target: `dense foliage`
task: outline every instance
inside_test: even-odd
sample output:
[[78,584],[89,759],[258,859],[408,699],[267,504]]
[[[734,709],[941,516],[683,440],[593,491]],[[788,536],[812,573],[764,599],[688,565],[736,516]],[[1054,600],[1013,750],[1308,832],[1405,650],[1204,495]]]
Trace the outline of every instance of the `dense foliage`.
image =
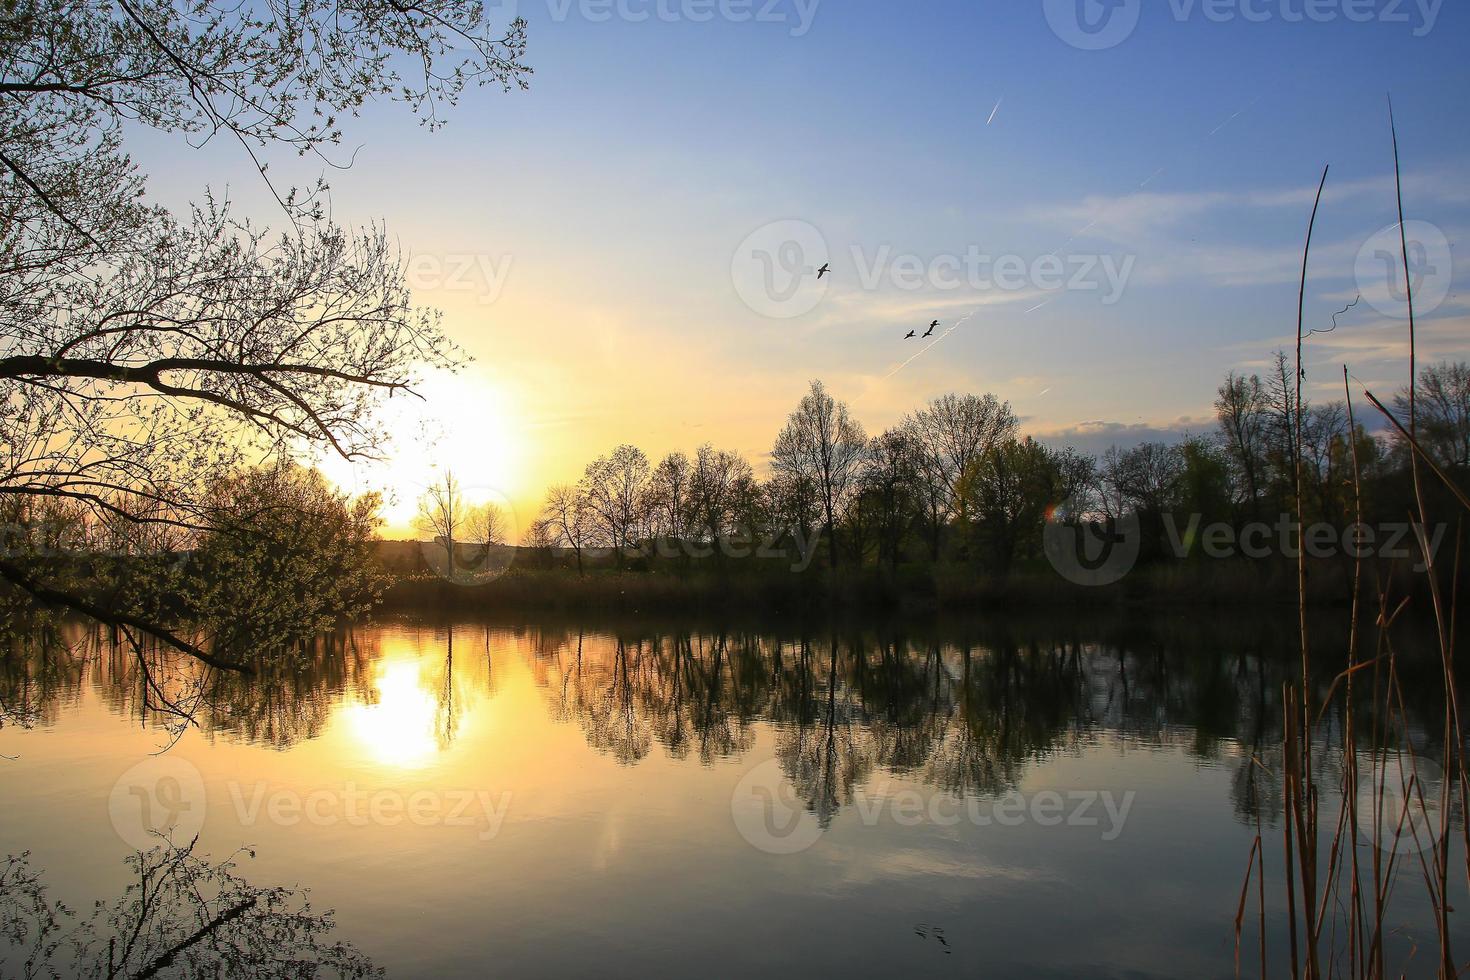
[[[220,504],[256,480],[291,482],[280,463],[321,451],[349,458],[381,457],[385,439],[376,410],[383,399],[409,391],[424,367],[453,367],[462,359],[440,330],[437,313],[415,306],[396,247],[384,228],[346,229],[332,223],[325,183],[283,188],[268,175],[272,152],[315,156],[325,166],[343,137],[343,122],[373,100],[401,101],[432,129],[469,84],[525,87],[525,22],[492,26],[482,5],[429,0],[408,6],[375,0],[237,4],[198,0],[0,0],[0,512],[29,539],[56,519],[120,561],[74,561],[28,542],[0,553],[1,604],[26,618],[64,609],[219,663],[173,615],[184,591],[196,617],[216,626],[224,581],[278,563],[304,582],[302,542],[327,548],[323,569],[357,565],[353,550],[317,525],[323,513],[315,503],[276,527]],[[147,129],[197,146],[221,137],[257,169],[287,226],[279,234],[239,217],[207,187],[179,214],[149,202],[146,179],[127,154],[127,137]],[[280,641],[326,619],[317,599],[276,603],[270,594],[246,610]],[[208,586],[180,583],[178,555],[202,545]],[[298,534],[284,554],[265,560],[289,527]],[[323,601],[343,598],[317,574]],[[353,593],[363,583],[351,572],[339,587]],[[268,486],[291,497],[306,487]]]

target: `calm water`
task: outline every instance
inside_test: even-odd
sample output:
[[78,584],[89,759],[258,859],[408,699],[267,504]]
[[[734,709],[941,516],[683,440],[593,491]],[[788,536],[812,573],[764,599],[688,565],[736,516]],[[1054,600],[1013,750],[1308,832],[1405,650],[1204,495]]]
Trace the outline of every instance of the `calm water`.
[[[1234,621],[1057,622],[723,629],[656,622],[497,624],[400,619],[344,638],[280,676],[215,684],[188,703],[195,724],[178,735],[179,718],[151,707],[156,689],[184,699],[194,692],[192,671],[156,661],[145,678],[135,660],[87,645],[0,658],[0,856],[26,851],[54,897],[77,909],[116,899],[132,880],[124,860],[156,827],[198,842],[195,853],[224,857],[248,845],[238,872],[255,885],[309,887],[313,906],[335,909],[335,933],[393,976],[731,974],[771,975],[1232,976],[1233,920],[1257,819],[1279,828],[1273,792],[1250,779],[1252,754],[1275,767],[1281,684],[1292,668],[1290,627]],[[1432,928],[1408,886],[1394,916],[1399,963]],[[1279,954],[1281,889],[1272,883],[1269,939]]]

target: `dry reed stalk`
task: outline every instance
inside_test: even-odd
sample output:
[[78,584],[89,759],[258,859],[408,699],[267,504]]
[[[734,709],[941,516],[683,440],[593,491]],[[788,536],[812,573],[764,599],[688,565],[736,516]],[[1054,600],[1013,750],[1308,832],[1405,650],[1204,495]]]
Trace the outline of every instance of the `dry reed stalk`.
[[[1420,836],[1425,829],[1410,813],[1427,814],[1427,802],[1391,631],[1410,604],[1410,595],[1393,604],[1389,584],[1378,584],[1375,650],[1371,659],[1361,656],[1362,550],[1355,553],[1346,669],[1335,677],[1319,704],[1314,704],[1306,604],[1302,438],[1306,286],[1313,234],[1330,168],[1324,170],[1308,226],[1299,293],[1293,431],[1301,685],[1285,684],[1282,775],[1287,909],[1292,976],[1323,977],[1323,937],[1326,932],[1326,975],[1337,975],[1345,962],[1349,977],[1386,977],[1385,922],[1406,851],[1414,853],[1435,918],[1438,974],[1456,976],[1449,924],[1450,815],[1455,801],[1470,814],[1470,790],[1454,660],[1463,514],[1459,522],[1449,602],[1428,536],[1429,516],[1419,467],[1426,465],[1468,511],[1470,499],[1419,443],[1417,420],[1417,336],[1397,128],[1389,105],[1403,267],[1407,285],[1410,382],[1407,427],[1369,391],[1366,398],[1388,420],[1408,447],[1416,512],[1411,517],[1431,600],[1444,689],[1443,738],[1445,775],[1439,788],[1440,818],[1427,841]],[[1321,730],[1330,754],[1331,711],[1339,696],[1343,763],[1338,814],[1319,888],[1319,794],[1313,762],[1314,738]],[[1250,880],[1255,874],[1261,891],[1261,971],[1266,972],[1264,900],[1265,850],[1258,813],[1257,830],[1235,919],[1237,974]],[[1349,373],[1344,366],[1352,456],[1355,526],[1363,525],[1362,473]],[[1358,789],[1363,773],[1358,744],[1365,736],[1375,752],[1368,772],[1371,804],[1366,814],[1360,809]],[[1367,733],[1358,722],[1359,674],[1372,668]],[[1367,882],[1358,850],[1367,820],[1374,842]],[[1387,814],[1389,766],[1398,767],[1398,813]],[[1470,880],[1470,824],[1462,827],[1467,884]],[[1303,929],[1298,928],[1298,901]]]

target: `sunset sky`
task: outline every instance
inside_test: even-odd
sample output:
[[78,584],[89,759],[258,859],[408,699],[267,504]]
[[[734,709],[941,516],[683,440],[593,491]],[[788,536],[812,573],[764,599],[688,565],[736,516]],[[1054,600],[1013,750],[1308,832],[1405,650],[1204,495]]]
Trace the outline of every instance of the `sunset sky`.
[[[1210,428],[1212,393],[1227,369],[1257,369],[1293,333],[1302,235],[1323,164],[1334,166],[1319,225],[1308,304],[1309,326],[1322,329],[1361,293],[1334,333],[1311,338],[1307,364],[1314,397],[1341,395],[1341,364],[1384,392],[1406,382],[1405,341],[1371,239],[1396,219],[1385,94],[1393,90],[1404,153],[1408,218],[1431,222],[1456,251],[1470,215],[1469,7],[1405,2],[1402,22],[1353,23],[1335,3],[1322,24],[1301,17],[1302,0],[1252,0],[1227,24],[1183,0],[1145,0],[1133,34],[1105,51],[1073,47],[1048,23],[1067,3],[941,0],[899,5],[853,0],[773,4],[780,22],[695,21],[699,3],[626,0],[609,9],[651,13],[647,20],[601,19],[601,5],[553,0],[490,4],[528,19],[531,90],[467,92],[444,130],[430,135],[397,106],[375,106],[349,127],[338,157],[354,166],[330,175],[337,221],[383,221],[408,256],[422,302],[442,308],[448,332],[476,361],[457,377],[429,379],[424,407],[391,422],[398,438],[389,466],[327,469],[343,485],[389,489],[388,534],[406,532],[416,497],[438,467],[452,467],[468,487],[509,500],[523,528],[548,484],[575,480],[588,459],[624,441],[653,457],[708,441],[746,454],[761,472],[776,431],[810,378],[822,377],[874,435],[925,400],[947,391],[991,391],[1012,402],[1027,431],[1097,451],[1107,444]],[[761,315],[741,294],[742,242],[772,222],[803,222],[818,234],[833,272],[808,313],[784,319]],[[213,186],[264,222],[280,219],[237,145],[185,151],[179,141],[143,134],[136,153],[158,201],[175,206]],[[1055,251],[1070,273],[1094,264],[1099,290],[902,287],[898,259],[941,271],[970,252],[1034,261]],[[1451,272],[1428,241],[1421,358],[1466,356],[1465,262]],[[939,318],[942,332],[974,313],[930,350],[903,335]],[[320,169],[289,158],[271,161],[276,180],[305,179]],[[1106,267],[1129,272],[1112,304]]]

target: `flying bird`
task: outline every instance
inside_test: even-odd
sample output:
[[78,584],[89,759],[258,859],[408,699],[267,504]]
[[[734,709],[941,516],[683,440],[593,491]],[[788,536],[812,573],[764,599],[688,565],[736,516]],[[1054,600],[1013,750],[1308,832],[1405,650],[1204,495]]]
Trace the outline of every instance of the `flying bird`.
[[929,328],[923,337],[927,338],[932,335],[939,325],[939,321],[935,320],[930,324]]
[[911,330],[904,339],[912,339],[917,336],[917,332],[915,330]]
[[817,272],[817,277],[820,281],[830,270],[830,263],[825,263]]

